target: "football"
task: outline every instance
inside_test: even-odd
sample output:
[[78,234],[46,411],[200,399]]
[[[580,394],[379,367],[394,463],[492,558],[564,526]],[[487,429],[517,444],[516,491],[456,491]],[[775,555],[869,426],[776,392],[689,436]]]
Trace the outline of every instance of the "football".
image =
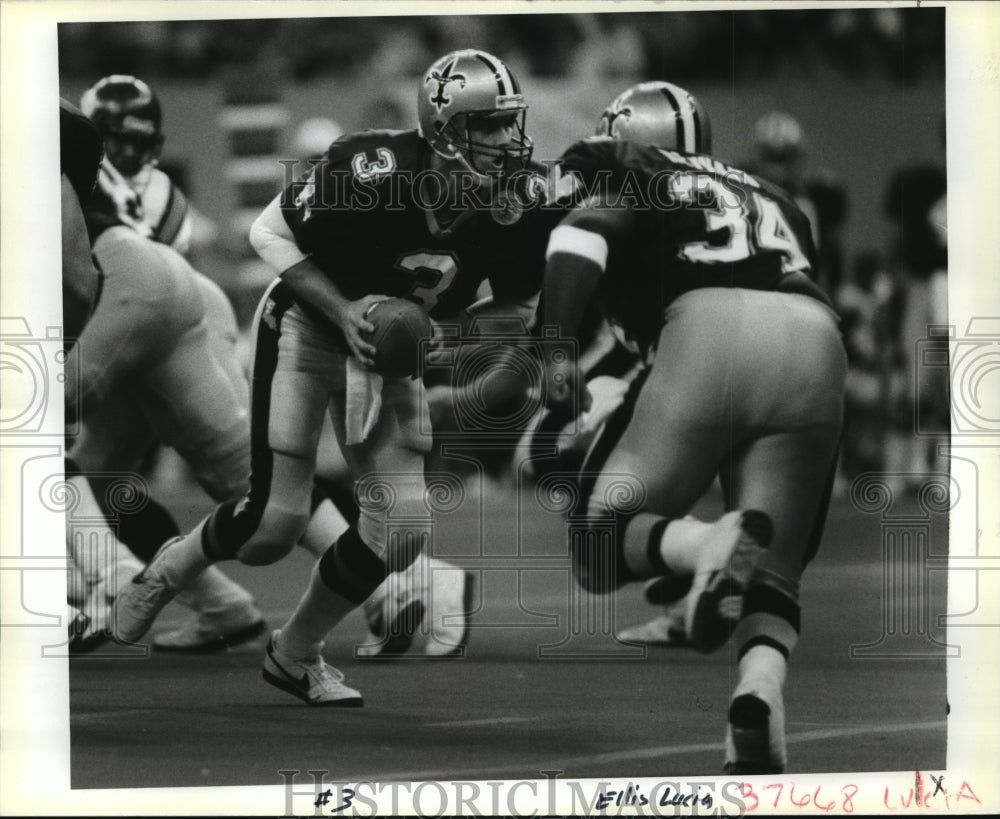
[[430,339],[433,332],[431,320],[423,310],[413,302],[402,298],[391,298],[374,303],[366,313],[366,318],[375,328],[369,339],[376,350],[374,357],[374,370],[385,377],[398,378],[413,376],[420,371],[421,340]]

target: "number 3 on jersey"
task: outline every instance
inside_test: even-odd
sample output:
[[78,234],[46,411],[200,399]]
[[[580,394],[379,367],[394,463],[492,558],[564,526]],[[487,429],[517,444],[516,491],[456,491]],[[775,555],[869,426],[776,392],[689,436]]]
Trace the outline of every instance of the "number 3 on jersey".
[[427,312],[436,306],[440,295],[446,291],[452,284],[458,271],[458,261],[451,252],[435,253],[419,251],[401,256],[394,267],[411,275],[414,281],[408,295],[417,301]]

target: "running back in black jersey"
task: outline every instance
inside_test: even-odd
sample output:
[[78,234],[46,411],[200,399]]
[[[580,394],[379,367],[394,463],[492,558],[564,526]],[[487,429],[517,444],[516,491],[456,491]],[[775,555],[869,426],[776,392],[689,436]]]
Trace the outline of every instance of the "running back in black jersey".
[[[472,189],[473,176],[466,174],[465,202],[475,204],[475,212],[457,218],[452,229],[438,227],[435,214],[449,198],[444,175],[425,170],[430,149],[416,131],[368,131],[339,138],[308,174],[285,190],[281,209],[300,249],[327,274],[348,299],[355,300],[372,293],[412,299],[435,318],[451,316],[474,301],[481,282],[488,280],[495,298],[525,299],[540,289],[547,235],[559,215],[536,207],[518,211],[506,200],[489,201],[488,194]],[[528,175],[521,174],[518,180],[527,185]]]
[[562,156],[563,170],[578,175],[578,192],[590,205],[573,216],[573,222],[606,236],[610,250],[605,274],[601,280],[600,300],[610,318],[625,326],[631,338],[647,345],[657,336],[665,307],[682,293],[704,287],[738,287],[760,290],[780,290],[793,274],[809,274],[816,260],[808,220],[786,192],[770,183],[709,156],[642,145],[609,138],[595,137],[575,144]]

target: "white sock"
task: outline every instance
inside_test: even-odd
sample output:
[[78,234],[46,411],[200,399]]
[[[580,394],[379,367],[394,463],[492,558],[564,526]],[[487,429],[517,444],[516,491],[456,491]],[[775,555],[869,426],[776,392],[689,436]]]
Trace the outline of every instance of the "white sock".
[[291,617],[281,631],[278,641],[278,651],[291,659],[301,659],[312,656],[320,652],[325,635],[358,606],[328,588],[320,576],[318,562],[312,571],[309,586]]
[[156,558],[157,569],[170,584],[176,588],[186,588],[196,577],[213,563],[205,554],[202,548],[202,532],[207,520],[207,517],[190,532],[174,542]]
[[740,682],[736,689],[741,693],[745,685],[753,686],[757,685],[781,692],[783,688],[786,676],[787,662],[783,654],[772,646],[759,644],[750,648],[739,661],[739,676]]

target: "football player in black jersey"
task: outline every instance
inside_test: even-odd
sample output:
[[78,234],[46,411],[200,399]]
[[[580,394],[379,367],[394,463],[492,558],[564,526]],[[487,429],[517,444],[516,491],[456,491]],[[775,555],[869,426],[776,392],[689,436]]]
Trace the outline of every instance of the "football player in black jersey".
[[[729,772],[774,773],[785,767],[783,688],[787,661],[799,634],[798,584],[804,566],[815,551],[825,517],[842,418],[846,359],[831,303],[808,275],[815,257],[807,219],[782,189],[711,157],[709,120],[696,98],[669,83],[645,83],[626,91],[605,111],[599,136],[574,145],[564,156],[565,169],[578,172],[592,194],[551,233],[542,299],[545,321],[572,335],[592,298],[650,364],[593,447],[582,474],[588,526],[571,528],[571,545],[580,583],[592,592],[609,592],[627,581],[661,576],[692,578],[686,614],[687,637],[702,651],[714,650],[733,635],[739,647],[739,676],[730,703],[725,762]],[[547,396],[550,404],[585,402],[571,362],[549,370]],[[712,524],[683,517],[719,476],[730,512]],[[618,536],[610,544],[594,534],[610,520]]]
[[93,193],[103,154],[102,140],[98,131],[81,111],[64,99],[60,99],[60,153],[61,177],[63,331],[67,350],[81,331],[95,307],[99,295],[101,278],[91,255],[91,248],[83,213]]
[[318,562],[306,592],[288,623],[269,642],[263,668],[264,679],[313,705],[360,706],[361,694],[343,683],[343,675],[323,663],[322,637],[375,590],[390,572],[404,571],[430,537],[424,462],[431,440],[420,420],[427,408],[416,380],[382,377],[373,372],[368,309],[386,296],[410,298],[436,319],[453,315],[473,302],[480,284],[487,279],[497,302],[521,303],[540,289],[547,229],[539,227],[540,210],[520,209],[504,183],[527,169],[532,144],[523,132],[526,106],[516,78],[500,60],[480,50],[462,50],[440,58],[422,75],[418,90],[419,131],[365,131],[340,137],[303,181],[295,183],[265,209],[251,230],[251,242],[279,276],[262,300],[257,316],[252,396],[252,474],[250,491],[242,500],[221,505],[188,536],[165,545],[146,571],[117,599],[113,616],[119,638],[134,642],[144,634],[163,604],[215,560],[236,559],[251,565],[270,564],[288,553],[307,525],[318,438],[325,412],[330,412],[342,451],[357,485],[361,516]]

